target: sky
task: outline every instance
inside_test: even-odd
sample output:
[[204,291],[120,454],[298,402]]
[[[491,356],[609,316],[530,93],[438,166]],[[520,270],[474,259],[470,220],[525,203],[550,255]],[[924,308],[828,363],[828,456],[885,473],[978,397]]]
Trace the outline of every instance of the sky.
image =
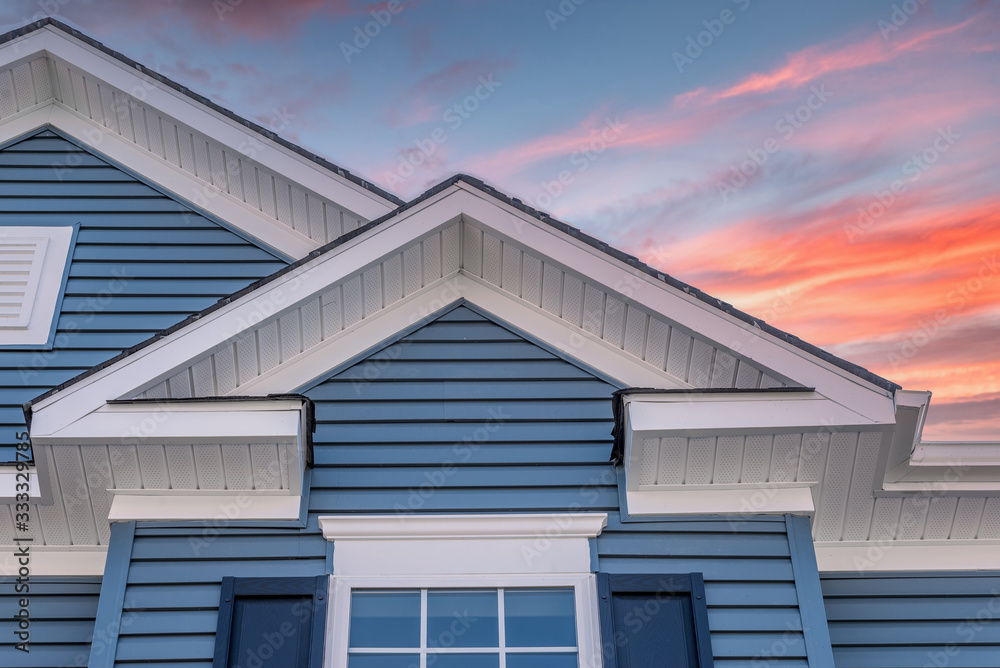
[[923,436],[927,440],[1000,440],[1000,1],[872,0],[703,0],[698,2],[603,0],[389,0],[383,2],[300,0],[165,0],[7,0],[0,9],[4,30],[49,15],[408,200],[457,171],[472,174],[706,292],[910,389],[934,392]]

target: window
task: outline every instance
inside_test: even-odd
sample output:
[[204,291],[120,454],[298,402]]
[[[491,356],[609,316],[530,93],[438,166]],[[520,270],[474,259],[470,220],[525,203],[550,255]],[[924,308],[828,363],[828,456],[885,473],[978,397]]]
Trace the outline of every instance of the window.
[[49,345],[54,332],[55,314],[68,268],[67,260],[76,228],[67,226],[45,227],[2,226],[0,230],[0,345],[39,346]]
[[498,668],[502,665],[512,668],[577,668],[578,662],[575,595],[572,588],[499,588],[485,589],[354,590],[351,594],[348,651],[348,668],[429,668]]
[[223,579],[217,627],[213,668],[230,668],[252,666],[256,668],[321,668],[323,659],[323,647],[326,617],[327,576],[282,578],[239,578],[227,577]]
[[573,576],[447,576],[418,578],[344,577],[334,578],[331,632],[328,649],[328,665],[337,668],[589,668],[597,664],[599,646],[595,576],[582,574]]
[[604,668],[634,668],[638,666],[668,665],[680,668],[712,668],[713,662],[703,582],[700,572],[684,575],[611,575],[602,573],[597,576],[601,609],[600,616]]

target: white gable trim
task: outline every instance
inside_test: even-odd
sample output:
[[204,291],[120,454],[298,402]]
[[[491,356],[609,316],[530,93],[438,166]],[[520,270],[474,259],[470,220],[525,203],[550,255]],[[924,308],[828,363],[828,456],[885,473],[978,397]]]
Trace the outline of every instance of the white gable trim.
[[[596,280],[629,302],[635,302],[712,340],[739,347],[742,339],[754,339],[752,348],[778,366],[780,373],[802,383],[796,372],[811,380],[821,395],[861,416],[859,420],[880,423],[893,422],[892,401],[883,391],[815,358],[808,360],[779,341],[702,304],[640,272],[545,225],[460,184],[447,188],[379,225],[262,286],[256,291],[205,315],[176,332],[34,404],[32,435],[50,436],[103,405],[105,400],[132,396],[234,340],[263,321],[276,318],[312,300],[347,279],[377,268],[386,257],[442,231],[454,229],[457,222],[518,235],[515,242],[555,257],[560,266],[586,268],[589,282]],[[361,318],[356,333],[379,321],[379,329],[354,338],[340,353],[330,352],[326,365],[353,356],[436,310],[430,304],[443,306],[464,297],[522,329],[628,385],[679,386],[676,378],[564,321],[462,270],[460,285],[448,285],[450,275],[438,264],[439,285],[426,285],[414,306],[393,305],[395,311],[384,316],[375,311]],[[268,378],[242,384],[233,393],[260,392],[285,371],[279,366]],[[330,340],[352,339],[350,327],[333,335]],[[313,367],[311,378],[326,370]],[[298,377],[296,387],[311,379]],[[691,316],[691,323],[678,315]]]
[[142,101],[190,127],[194,127],[236,152],[245,153],[248,140],[252,139],[261,149],[256,152],[262,164],[313,191],[326,194],[339,204],[368,219],[375,218],[393,209],[395,205],[376,194],[245,127],[236,121],[201,104],[192,98],[141,74],[137,70],[94,47],[76,39],[51,26],[46,26],[0,47],[0,67],[42,52],[90,73],[120,90],[136,94]]

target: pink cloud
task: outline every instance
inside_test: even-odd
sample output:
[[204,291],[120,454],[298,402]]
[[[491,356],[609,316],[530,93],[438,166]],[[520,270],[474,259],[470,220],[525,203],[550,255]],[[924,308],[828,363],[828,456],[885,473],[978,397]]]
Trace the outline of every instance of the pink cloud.
[[[933,46],[941,39],[953,36],[974,24],[976,17],[957,24],[921,32],[905,41],[887,40],[877,33],[864,40],[840,46],[823,45],[811,46],[788,55],[785,64],[768,72],[751,74],[738,83],[709,95],[706,101],[710,103],[740,96],[768,93],[779,89],[796,88],[815,82],[825,75],[884,64],[909,52],[924,50]],[[677,103],[687,103],[703,100],[708,91],[701,89],[678,96]]]

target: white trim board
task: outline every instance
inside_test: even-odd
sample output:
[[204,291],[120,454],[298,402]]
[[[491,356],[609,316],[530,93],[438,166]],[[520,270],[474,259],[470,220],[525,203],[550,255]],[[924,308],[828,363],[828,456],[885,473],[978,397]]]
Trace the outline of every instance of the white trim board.
[[[29,561],[30,577],[51,576],[103,576],[107,555],[107,548],[88,547],[76,548],[69,546],[53,547],[29,544]],[[2,556],[0,556],[0,577],[12,577],[17,576],[22,565],[15,554],[17,546],[1,546]]]
[[446,573],[456,575],[590,572],[591,566],[590,539],[600,534],[607,521],[607,513],[540,513],[536,514],[475,514],[429,515],[407,514],[369,516],[348,515],[319,517],[319,525],[325,538],[334,542],[334,576],[427,576]]
[[1000,541],[879,541],[835,544],[820,542],[814,543],[819,572],[877,572],[910,571],[914,572],[949,571],[1000,570]]
[[682,485],[672,489],[651,487],[637,490],[626,490],[626,503],[628,515],[637,517],[650,516],[720,515],[730,516],[735,524],[749,517],[760,515],[786,514],[813,515],[816,509],[811,484],[749,484],[744,485]]
[[181,490],[169,495],[160,495],[140,493],[134,494],[121,490],[112,490],[114,494],[108,517],[109,522],[146,521],[204,521],[221,523],[227,526],[230,522],[253,521],[299,520],[302,499],[300,495],[280,495],[250,490],[226,494],[187,493]]

